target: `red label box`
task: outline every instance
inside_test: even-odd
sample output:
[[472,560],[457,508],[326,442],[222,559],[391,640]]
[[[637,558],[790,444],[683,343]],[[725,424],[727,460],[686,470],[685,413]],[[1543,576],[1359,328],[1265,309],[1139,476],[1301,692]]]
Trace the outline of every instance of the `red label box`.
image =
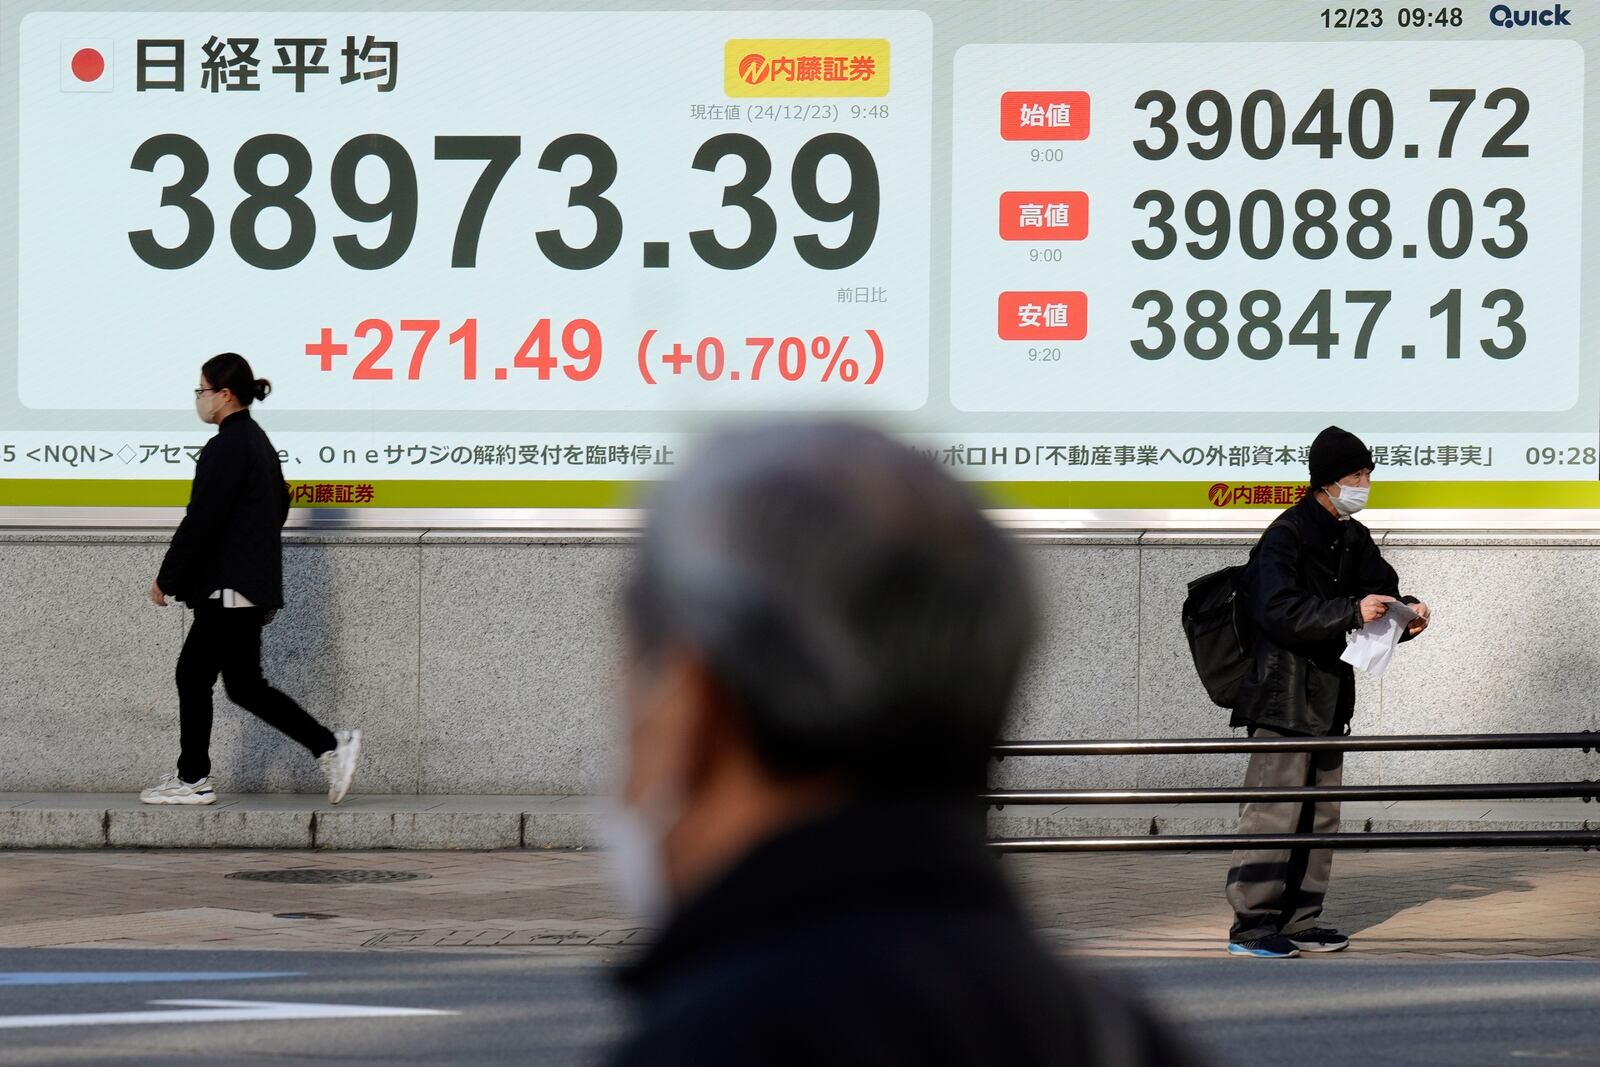
[[1008,241],[1078,241],[1087,238],[1089,219],[1089,199],[1087,193],[1079,191],[1014,191],[1001,194],[999,228],[1001,238]]
[[1003,139],[1013,141],[1065,141],[1086,139],[1090,133],[1090,95],[1086,92],[1076,91],[1004,92],[1001,99],[1001,132]]
[[998,307],[998,331],[1000,339],[1010,341],[1075,341],[1084,339],[1087,334],[1087,294],[1081,291],[1012,291],[1000,293]]

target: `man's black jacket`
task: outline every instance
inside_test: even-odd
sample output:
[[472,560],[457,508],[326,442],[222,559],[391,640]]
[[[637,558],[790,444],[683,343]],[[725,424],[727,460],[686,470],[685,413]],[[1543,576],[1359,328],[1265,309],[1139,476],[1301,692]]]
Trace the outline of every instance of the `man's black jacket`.
[[192,606],[220,589],[233,589],[261,608],[274,609],[283,606],[281,529],[289,511],[290,500],[278,457],[267,436],[245,409],[226,417],[199,455],[186,514],[175,534],[156,580],[162,591]]
[[642,1025],[612,1061],[616,1067],[939,1067],[987,1067],[1184,1065],[1194,1062],[1141,1012],[1061,966],[1031,935],[992,857],[984,852],[982,812],[908,805],[858,805],[767,841],[672,920],[656,945],[622,979],[642,1000]]
[[1253,637],[1253,658],[1234,711],[1233,725],[1260,725],[1280,732],[1313,736],[1342,733],[1354,712],[1353,668],[1340,660],[1348,633],[1361,625],[1359,601],[1371,593],[1400,598],[1397,573],[1383,558],[1368,529],[1355,519],[1339,521],[1310,494],[1275,520],[1257,544],[1246,573]]

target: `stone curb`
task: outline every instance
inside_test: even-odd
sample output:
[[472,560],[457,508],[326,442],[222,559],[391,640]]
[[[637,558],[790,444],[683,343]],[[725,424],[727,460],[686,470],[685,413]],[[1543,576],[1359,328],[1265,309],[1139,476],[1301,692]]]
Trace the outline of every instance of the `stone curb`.
[[0,809],[0,849],[317,849],[333,851],[412,850],[578,849],[596,846],[600,837],[598,816],[592,814],[500,811],[478,812],[269,811],[200,807],[173,807],[139,810],[29,807]]
[[98,848],[107,846],[107,827],[110,811],[87,809],[0,809],[0,848],[62,849]]
[[315,848],[332,850],[398,849],[403,850],[480,850],[521,848],[523,814],[514,812],[387,812],[329,811],[314,813]]
[[238,810],[230,808],[181,807],[151,808],[132,811],[108,810],[106,848],[175,848],[194,847],[227,848],[306,849],[313,845],[311,813]]
[[[1237,819],[1217,816],[1152,817],[1036,816],[991,815],[989,823],[991,836],[1009,838],[1091,836],[1158,836],[1231,834],[1237,832]],[[1588,830],[1600,828],[1600,812],[1593,821],[1572,818],[1512,819],[1426,818],[1346,818],[1341,821],[1338,832],[1351,835],[1366,833],[1480,831],[1491,832]]]
[[[604,816],[595,810],[550,810],[552,798],[528,798],[527,810],[517,810],[518,798],[492,798],[487,810],[381,810],[223,806],[213,807],[113,808],[30,805],[0,809],[0,849],[234,849],[421,850],[582,849],[604,845]],[[1023,814],[1015,807],[989,815],[990,835],[1005,838],[1088,836],[1130,836],[1232,833],[1235,820],[1223,815],[1102,815],[1094,812]],[[1527,818],[1404,817],[1346,818],[1341,832],[1575,830],[1600,826],[1600,812],[1592,822],[1551,813],[1529,813]]]

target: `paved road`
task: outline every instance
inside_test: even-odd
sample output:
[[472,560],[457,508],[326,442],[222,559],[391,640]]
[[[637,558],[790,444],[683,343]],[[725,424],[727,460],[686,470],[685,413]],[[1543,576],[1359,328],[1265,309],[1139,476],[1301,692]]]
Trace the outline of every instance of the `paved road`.
[[1372,961],[1353,956],[1293,961],[1207,960],[1091,962],[1139,988],[1201,1046],[1219,1067],[1393,1065],[1409,1067],[1536,1067],[1540,1064],[1585,1067],[1600,1065],[1600,962],[1493,960],[1429,962],[1388,959]]
[[[597,1062],[598,1051],[618,1032],[622,1013],[607,989],[606,968],[596,960],[520,955],[316,952],[95,950],[0,950],[0,1065],[14,1066],[154,1064],[271,1067],[279,1064],[378,1063],[461,1065],[577,1065]],[[202,1019],[180,1023],[103,1023],[92,1016],[105,1013],[148,1013],[186,1010],[163,1002],[183,1000],[227,1001],[278,1007],[249,1009],[287,1016],[263,1022]],[[286,1005],[406,1009],[450,1014],[300,1018]],[[15,984],[18,972],[70,972],[83,984]],[[90,1016],[62,1026],[47,1018],[29,1028],[6,1028],[8,1017],[75,1015]],[[118,972],[141,972],[138,981],[114,981]],[[209,972],[208,977],[184,980],[183,972]],[[252,973],[291,973],[278,977],[246,977]]]
[[[0,951],[0,1066],[158,1064],[217,1067],[331,1063],[578,1065],[597,1063],[626,1020],[607,983],[609,967],[579,953],[498,953],[73,950]],[[1295,1064],[1301,1067],[1390,1064],[1435,1067],[1559,1064],[1569,1067],[1600,1064],[1600,963],[1504,961],[1413,962],[1348,958],[1282,964],[1232,960],[1084,960],[1083,965],[1146,994],[1217,1067]],[[98,1024],[95,1015],[162,1012],[227,1013],[230,1007],[184,1007],[162,1001],[229,1001],[233,1011],[275,1012],[289,1017],[262,1022],[204,1018],[178,1023]],[[43,1015],[45,1025],[8,1029],[6,1019]],[[350,1017],[293,1018],[309,1006]],[[43,973],[52,984],[19,984],[18,972]],[[441,1014],[362,1016],[379,1008]],[[53,1025],[63,1015],[88,1016],[68,1025]],[[1277,1015],[1264,1016],[1262,1005],[1280,1005]]]

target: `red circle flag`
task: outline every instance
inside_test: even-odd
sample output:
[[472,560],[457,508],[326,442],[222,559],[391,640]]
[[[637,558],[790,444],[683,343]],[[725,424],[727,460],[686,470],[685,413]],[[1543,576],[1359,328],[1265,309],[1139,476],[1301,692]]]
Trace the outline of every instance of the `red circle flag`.
[[72,57],[71,68],[74,75],[81,81],[91,83],[99,79],[105,70],[105,59],[96,49],[86,47],[78,50]]

